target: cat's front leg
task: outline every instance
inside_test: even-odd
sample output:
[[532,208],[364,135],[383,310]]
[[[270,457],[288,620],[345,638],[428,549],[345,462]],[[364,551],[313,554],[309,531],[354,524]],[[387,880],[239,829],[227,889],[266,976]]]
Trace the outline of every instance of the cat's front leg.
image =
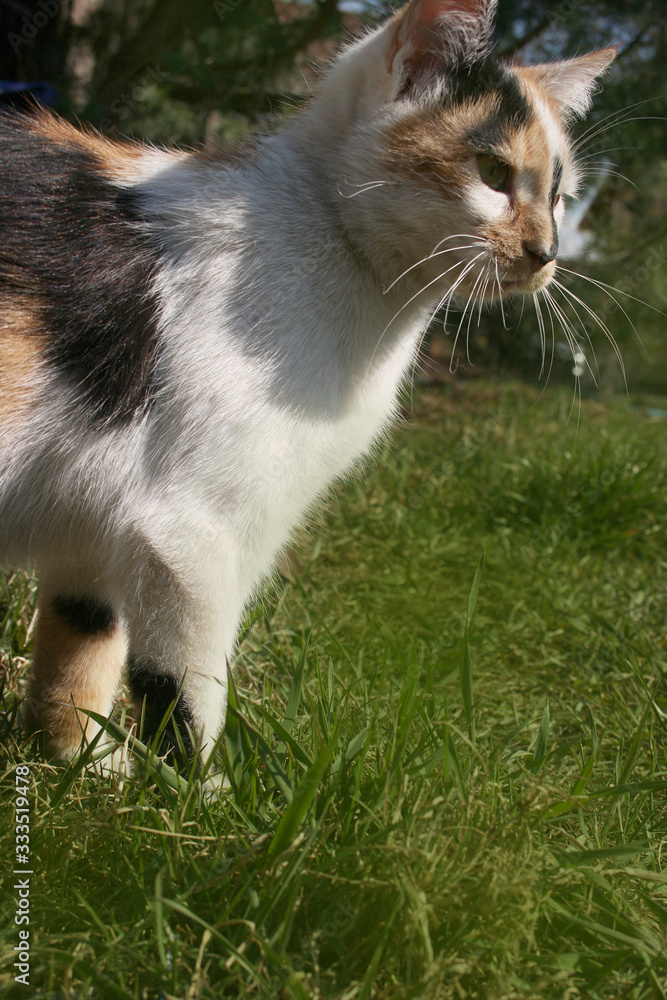
[[227,664],[232,652],[237,615],[233,611],[232,595],[229,589],[193,570],[176,572],[168,563],[153,554],[142,567],[134,594],[125,608],[129,641],[128,680],[143,741],[147,741],[156,735],[171,705],[177,702],[160,740],[159,753],[181,757],[178,748],[180,741],[190,759],[197,751],[206,757],[224,725],[227,700]]

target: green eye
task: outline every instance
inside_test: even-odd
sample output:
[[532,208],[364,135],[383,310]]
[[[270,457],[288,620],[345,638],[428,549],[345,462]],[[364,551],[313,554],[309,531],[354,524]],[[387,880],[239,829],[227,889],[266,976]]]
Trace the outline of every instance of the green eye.
[[509,189],[511,174],[511,168],[508,164],[494,156],[486,154],[478,154],[477,159],[480,175],[485,184],[494,190],[506,193]]

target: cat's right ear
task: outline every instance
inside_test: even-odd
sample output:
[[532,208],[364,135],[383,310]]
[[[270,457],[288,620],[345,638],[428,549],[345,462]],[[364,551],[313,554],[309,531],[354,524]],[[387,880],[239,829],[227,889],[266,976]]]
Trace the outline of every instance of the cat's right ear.
[[396,80],[398,97],[412,96],[428,90],[444,74],[460,61],[481,57],[489,50],[497,0],[413,0],[410,4],[401,10],[391,22],[394,32],[388,55],[388,71]]

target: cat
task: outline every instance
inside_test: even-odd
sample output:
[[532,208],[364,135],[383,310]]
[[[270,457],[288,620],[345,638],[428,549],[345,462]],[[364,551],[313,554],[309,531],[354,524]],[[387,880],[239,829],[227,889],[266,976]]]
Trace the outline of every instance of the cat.
[[596,83],[616,54],[612,47],[567,61],[527,67],[505,64],[491,50],[495,0],[413,0],[336,57],[313,100],[274,134],[258,136],[249,150],[183,152],[109,140],[42,110],[31,116],[4,115],[0,122],[0,556],[6,563],[35,565],[41,573],[34,656],[26,701],[28,727],[45,731],[52,755],[70,759],[98,728],[78,708],[109,714],[124,666],[146,736],[155,733],[170,702],[179,698],[162,749],[182,740],[190,755],[213,744],[225,720],[228,671],[240,622],[293,531],[332,482],[345,474],[393,423],[398,395],[432,314],[443,303],[474,303],[544,291],[554,275],[564,194],[575,194],[578,176],[567,125],[589,108]]

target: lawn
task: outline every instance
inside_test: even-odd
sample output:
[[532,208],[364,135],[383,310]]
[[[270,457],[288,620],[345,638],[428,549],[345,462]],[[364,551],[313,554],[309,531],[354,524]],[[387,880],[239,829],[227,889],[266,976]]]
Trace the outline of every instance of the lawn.
[[[2,856],[3,870],[0,990],[7,998],[302,998],[408,1000],[655,1000],[667,997],[667,533],[667,446],[664,421],[625,400],[572,402],[572,390],[477,382],[418,390],[407,419],[361,475],[340,487],[300,537],[295,552],[247,624],[235,672],[236,686],[220,756],[232,788],[203,793],[198,771],[177,775],[137,741],[134,775],[123,780],[81,769],[89,755],[69,768],[50,766],[21,737],[18,720],[34,615],[35,582],[21,572],[3,578],[0,591],[0,660],[4,671]],[[14,981],[19,930],[14,817],[17,765],[27,765],[30,810],[29,987]],[[121,703],[112,731],[125,719]]]

